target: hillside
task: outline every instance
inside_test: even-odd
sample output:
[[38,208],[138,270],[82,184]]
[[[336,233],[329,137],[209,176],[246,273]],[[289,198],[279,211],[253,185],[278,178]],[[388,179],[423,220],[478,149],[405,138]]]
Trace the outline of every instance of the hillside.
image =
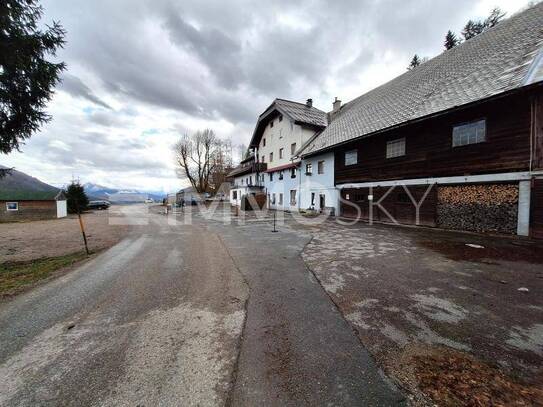
[[[59,189],[41,181],[36,178],[16,170],[12,170],[9,174],[2,178],[0,178],[0,193],[5,194],[27,192],[39,193],[46,192],[54,192],[59,191]],[[7,167],[0,165],[0,169],[7,169]]]

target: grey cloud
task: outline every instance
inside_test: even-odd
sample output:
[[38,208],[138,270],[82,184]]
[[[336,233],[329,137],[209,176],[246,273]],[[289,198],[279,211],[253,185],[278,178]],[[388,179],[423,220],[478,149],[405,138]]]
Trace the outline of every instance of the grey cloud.
[[103,107],[107,109],[113,109],[109,105],[95,95],[90,88],[86,85],[77,77],[68,73],[65,73],[62,78],[60,89],[66,92],[75,97],[79,97],[87,100],[99,106]]

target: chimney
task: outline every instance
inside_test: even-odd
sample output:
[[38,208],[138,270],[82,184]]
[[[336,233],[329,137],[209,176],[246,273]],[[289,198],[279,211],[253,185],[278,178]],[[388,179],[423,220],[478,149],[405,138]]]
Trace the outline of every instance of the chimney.
[[310,98],[308,100],[307,98],[306,105],[308,107],[312,107],[313,100]]
[[335,99],[333,103],[333,108],[332,112],[335,113],[336,113],[340,110],[341,106],[341,100],[338,100],[338,99],[336,96]]

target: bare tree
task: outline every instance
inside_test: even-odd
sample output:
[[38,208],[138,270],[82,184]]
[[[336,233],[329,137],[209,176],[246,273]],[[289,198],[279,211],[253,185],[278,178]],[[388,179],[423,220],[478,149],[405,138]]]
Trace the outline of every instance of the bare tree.
[[202,131],[198,131],[190,136],[187,133],[182,136],[179,142],[175,144],[174,148],[176,163],[178,166],[178,175],[182,178],[187,178],[198,193],[208,192],[210,188],[210,178],[217,164],[216,157],[218,153],[218,149],[219,141],[213,131],[208,128]]
[[177,170],[179,178],[187,178],[198,193],[210,192],[213,193],[219,189],[222,183],[226,182],[227,175],[233,168],[233,148],[231,140],[220,140],[211,129],[206,129],[202,131],[198,131],[191,135],[184,134],[174,148]]

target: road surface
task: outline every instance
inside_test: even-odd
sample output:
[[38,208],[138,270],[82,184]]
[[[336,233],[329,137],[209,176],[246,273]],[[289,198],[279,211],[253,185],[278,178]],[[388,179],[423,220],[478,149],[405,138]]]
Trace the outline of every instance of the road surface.
[[0,405],[147,406],[229,405],[234,406],[271,405],[368,405],[383,406],[403,404],[403,397],[382,374],[341,315],[305,266],[299,255],[311,236],[291,229],[272,234],[267,224],[227,225],[195,215],[190,225],[175,221],[176,217],[146,212],[144,206],[122,207],[123,217],[111,217],[111,222],[128,222],[135,225],[129,235],[117,245],[67,275],[0,305]]

